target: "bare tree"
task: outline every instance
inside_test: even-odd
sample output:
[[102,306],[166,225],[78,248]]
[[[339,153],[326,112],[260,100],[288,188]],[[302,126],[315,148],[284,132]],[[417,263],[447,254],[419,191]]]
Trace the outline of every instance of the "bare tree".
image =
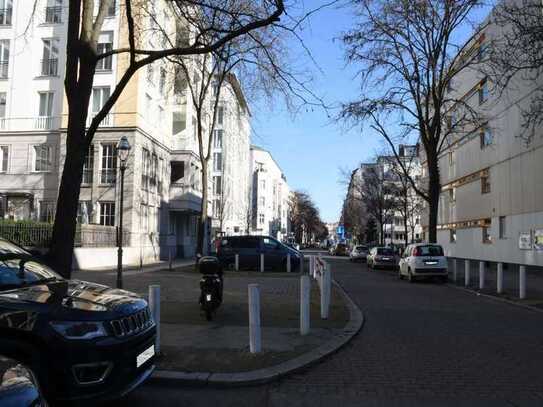
[[[68,110],[66,156],[59,191],[56,215],[49,256],[63,275],[69,277],[71,270],[77,210],[85,155],[101,122],[111,110],[116,101],[139,69],[158,60],[174,56],[203,55],[219,49],[238,37],[247,35],[269,25],[277,24],[285,9],[283,0],[235,1],[178,0],[166,2],[179,25],[195,29],[199,33],[189,44],[177,44],[158,49],[149,47],[143,22],[148,16],[148,10],[152,11],[154,2],[139,0],[124,0],[120,6],[122,23],[127,28],[119,43],[128,45],[99,54],[97,50],[98,37],[112,0],[103,0],[99,3],[92,0],[70,0],[68,8],[67,48],[65,87]],[[119,65],[123,70],[113,91],[96,115],[91,118],[90,125],[86,127],[89,105],[97,62],[114,55],[119,59]]]
[[[441,185],[438,158],[452,136],[461,132],[471,132],[482,124],[467,100],[451,96],[447,89],[458,74],[479,61],[469,48],[473,45],[471,39],[460,44],[455,43],[461,30],[466,29],[471,12],[482,2],[478,0],[411,1],[399,0],[352,0],[358,17],[357,25],[343,37],[349,63],[360,65],[359,76],[361,80],[363,96],[358,100],[344,104],[340,117],[355,124],[365,123],[387,142],[414,190],[426,201],[429,211],[429,242],[435,242],[437,237],[437,219]],[[398,140],[419,138],[425,157],[424,165],[427,171],[427,184],[424,188],[411,177],[399,158],[396,144]]]
[[295,236],[297,242],[306,243],[313,237],[318,239],[323,238],[327,235],[326,227],[320,217],[319,211],[311,198],[306,192],[300,191],[295,191],[293,194],[289,203],[289,212],[290,220]]
[[515,78],[532,84],[533,91],[529,96],[528,107],[522,110],[523,121],[522,126],[523,130],[521,137],[529,144],[543,123],[543,84],[540,79],[543,74],[543,3],[539,0],[504,0],[497,5],[493,12],[491,21],[501,29],[499,37],[494,40],[490,49],[487,64],[494,81],[501,91],[515,87]]

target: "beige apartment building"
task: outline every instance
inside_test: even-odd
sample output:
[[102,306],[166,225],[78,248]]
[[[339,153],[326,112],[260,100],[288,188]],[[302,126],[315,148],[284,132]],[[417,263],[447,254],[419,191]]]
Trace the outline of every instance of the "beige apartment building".
[[[481,70],[476,67],[465,71],[455,79],[450,92],[461,98],[479,113],[481,125],[469,132],[453,137],[440,157],[442,191],[439,208],[438,227],[438,242],[444,246],[447,255],[452,257],[543,266],[543,140],[540,130],[529,144],[523,140],[523,122],[522,111],[528,108],[530,96],[536,88],[543,86],[543,77],[536,83],[526,80],[520,75],[515,78],[505,93],[499,94],[493,87],[491,80]],[[474,39],[467,51],[466,55],[478,55],[483,62],[485,52],[495,39],[501,35],[503,28],[487,23],[478,37]],[[454,106],[449,113],[454,118]]]

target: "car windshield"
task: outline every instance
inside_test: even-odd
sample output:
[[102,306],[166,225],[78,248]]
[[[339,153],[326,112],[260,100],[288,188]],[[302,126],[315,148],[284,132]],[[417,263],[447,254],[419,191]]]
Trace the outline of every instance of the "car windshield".
[[389,248],[378,248],[377,250],[377,254],[380,255],[394,255],[394,253],[393,249]]
[[426,245],[424,246],[418,246],[418,250],[420,251],[420,256],[443,256],[443,250],[441,246],[433,245]]
[[62,280],[62,277],[45,265],[40,263],[26,255],[11,254],[9,255],[0,255],[0,291],[23,287],[29,285],[33,285],[49,281]]
[[24,254],[29,255],[29,253],[25,251],[21,248],[20,247],[5,240],[1,239],[0,240],[0,256],[2,255],[15,254]]

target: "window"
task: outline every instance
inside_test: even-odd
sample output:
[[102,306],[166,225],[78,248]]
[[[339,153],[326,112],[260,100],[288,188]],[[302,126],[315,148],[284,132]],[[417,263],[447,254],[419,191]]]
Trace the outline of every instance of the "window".
[[7,146],[0,146],[0,173],[5,173],[8,171],[9,153],[9,147]]
[[110,6],[108,8],[106,15],[108,17],[112,17],[116,15],[116,0],[111,0]]
[[159,194],[162,194],[163,190],[163,181],[165,169],[164,163],[164,159],[163,158],[159,158],[158,165],[158,169],[157,190]]
[[52,38],[54,39],[43,39],[43,49],[41,65],[41,76],[54,76],[58,75],[58,69],[59,43],[58,39]]
[[479,103],[480,105],[487,101],[488,100],[489,94],[488,86],[488,82],[486,79],[482,82],[481,82],[478,88]]
[[165,111],[163,107],[159,106],[158,109],[158,113],[159,113],[158,117],[159,121],[159,126],[164,125],[165,121]]
[[182,161],[174,161],[172,162],[171,162],[170,183],[174,184],[179,182],[183,180],[184,176],[184,162]]
[[456,188],[452,188],[450,189],[449,190],[449,201],[450,203],[454,203],[456,200]]
[[108,86],[106,87],[94,87],[92,95],[92,115],[93,117],[100,112],[105,103],[110,97],[110,87]]
[[[98,55],[106,53],[112,51],[113,35],[112,31],[111,32],[103,33],[100,34],[97,46],[97,53]],[[112,55],[103,58],[99,59],[96,66],[97,71],[112,71]]]
[[450,243],[456,243],[456,229],[450,229]]
[[12,13],[12,0],[0,0],[0,26],[7,26],[11,25]]
[[153,82],[154,84],[154,69],[153,64],[149,64],[147,67],[147,81],[152,84]]
[[158,163],[158,159],[157,154],[153,153],[151,158],[150,165],[150,185],[153,190],[156,188],[157,182]]
[[448,156],[449,162],[449,166],[454,166],[455,162],[455,155],[454,151],[449,151]]
[[10,49],[10,40],[6,39],[2,39],[4,40],[0,40],[0,79],[8,79],[8,72],[10,52],[9,47]]
[[481,149],[483,149],[493,143],[493,136],[492,132],[488,126],[485,126],[481,129],[480,134],[480,143]]
[[42,222],[51,223],[54,221],[55,211],[55,202],[53,201],[40,201],[39,204],[39,221]]
[[483,62],[487,57],[488,59],[489,44],[487,43],[481,43],[478,49],[477,58],[478,62]]
[[504,216],[500,216],[499,219],[499,238],[501,239],[505,239],[506,237],[506,217]]
[[488,226],[484,226],[483,228],[482,226],[482,242],[486,244],[492,243],[492,239],[489,230],[490,229]]
[[214,171],[222,171],[222,153],[218,152],[217,152],[213,154]]
[[264,214],[259,214],[259,224],[263,225],[265,221],[265,217]]
[[101,179],[101,183],[106,184],[114,184],[116,181],[116,166],[117,160],[116,145],[112,143],[110,144],[102,144],[101,148],[102,154]]
[[57,24],[62,22],[62,0],[48,0],[45,12],[45,23],[50,24]]
[[52,92],[39,92],[39,111],[38,113],[40,117],[51,117],[53,114],[53,105],[54,93]]
[[88,149],[85,159],[83,167],[83,174],[82,183],[85,184],[91,184],[93,181],[94,154],[94,146],[92,145]]
[[80,224],[89,224],[91,219],[92,205],[91,201],[79,201],[78,206],[77,219],[77,223]]
[[213,179],[213,193],[216,195],[221,195],[222,191],[222,176],[214,176]]
[[214,138],[213,136],[214,146],[216,148],[222,148],[223,136],[223,130],[214,130]]
[[481,176],[481,193],[484,194],[491,192],[491,188],[490,179],[489,175],[483,175],[485,176]]
[[219,108],[218,106],[217,119],[217,123],[221,125],[223,124],[224,120],[224,108],[225,107],[221,106]]
[[113,202],[101,202],[100,205],[100,225],[107,226],[114,226],[115,224],[115,203]]
[[[6,117],[6,110],[7,100],[7,96],[6,92],[0,92],[0,119],[2,119]],[[1,127],[3,127],[4,126],[0,126]]]
[[161,95],[164,95],[166,79],[166,70],[162,67],[160,68],[159,85],[159,91]]
[[265,205],[265,197],[263,196],[262,195],[259,199],[259,205],[262,207],[266,206]]
[[52,170],[52,147],[49,145],[43,144],[34,146],[34,171],[39,172],[48,172]]
[[141,183],[141,187],[144,191],[149,189],[150,181],[150,165],[151,155],[148,149],[142,148],[142,164]]
[[140,207],[140,214],[141,230],[146,231],[148,231],[149,227],[149,208],[146,204],[141,204]]
[[265,190],[266,184],[265,179],[262,179],[260,182],[260,186],[262,190]]

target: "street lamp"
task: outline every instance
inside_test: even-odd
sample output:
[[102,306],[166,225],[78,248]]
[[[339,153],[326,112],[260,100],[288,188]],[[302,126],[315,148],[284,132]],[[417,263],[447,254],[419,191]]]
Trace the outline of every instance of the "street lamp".
[[130,144],[126,136],[122,136],[117,146],[117,152],[119,160],[119,166],[121,178],[120,193],[120,207],[119,216],[118,237],[117,241],[118,247],[117,276],[117,288],[122,290],[122,270],[123,248],[123,219],[124,197],[124,174],[127,167],[127,161],[131,148]]

